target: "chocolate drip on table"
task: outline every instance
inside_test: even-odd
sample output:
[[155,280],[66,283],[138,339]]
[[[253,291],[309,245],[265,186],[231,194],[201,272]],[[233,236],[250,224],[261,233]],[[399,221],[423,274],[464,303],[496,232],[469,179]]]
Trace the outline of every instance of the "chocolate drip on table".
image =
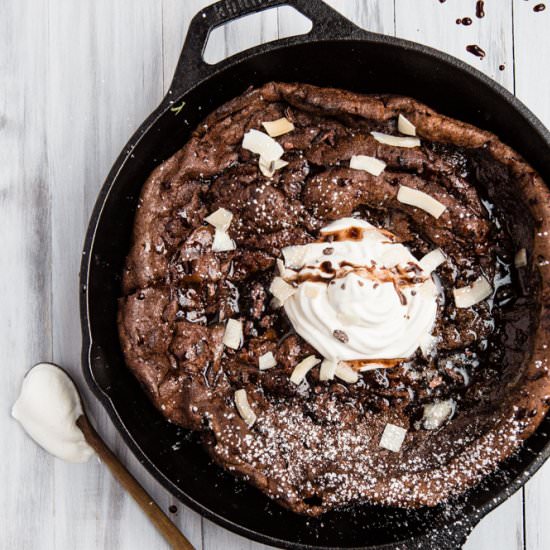
[[541,4],[543,3],[539,4],[538,4],[533,7],[533,11],[536,12],[541,12],[545,10],[546,8],[545,4]]
[[485,16],[484,7],[484,1],[482,0],[478,0],[476,3],[476,17],[478,18],[482,18]]
[[472,54],[482,59],[485,57],[486,53],[479,45],[474,44],[472,45],[468,45],[466,48],[467,51]]

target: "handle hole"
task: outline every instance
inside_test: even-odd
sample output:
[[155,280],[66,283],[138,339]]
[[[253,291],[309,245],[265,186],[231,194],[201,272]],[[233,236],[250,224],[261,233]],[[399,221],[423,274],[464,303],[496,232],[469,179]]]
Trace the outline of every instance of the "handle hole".
[[306,17],[290,6],[283,6],[278,8],[267,9],[261,12],[250,14],[216,27],[209,35],[203,53],[203,60],[208,64],[213,65],[230,56],[260,44],[273,41],[282,38],[308,33],[312,27],[312,22]]

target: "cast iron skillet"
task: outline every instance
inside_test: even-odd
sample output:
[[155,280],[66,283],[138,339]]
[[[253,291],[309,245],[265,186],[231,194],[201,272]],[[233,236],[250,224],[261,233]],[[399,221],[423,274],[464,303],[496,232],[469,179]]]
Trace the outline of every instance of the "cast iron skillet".
[[[89,385],[103,403],[115,425],[139,460],[171,493],[204,516],[237,533],[274,546],[290,548],[455,548],[461,545],[475,524],[486,514],[522,486],[550,454],[549,415],[526,445],[483,483],[448,505],[411,511],[365,505],[311,519],[285,511],[254,488],[236,480],[211,463],[191,434],[170,424],[158,413],[124,364],[116,329],[116,311],[124,259],[129,249],[133,219],[141,186],[154,167],[184,145],[193,129],[206,114],[252,85],[257,86],[271,80],[298,81],[368,93],[392,93],[409,95],[450,116],[494,132],[528,159],[546,180],[550,182],[550,135],[534,115],[502,87],[462,62],[425,46],[363,31],[319,0],[224,0],[206,8],[193,18],[170,90],[164,100],[134,134],[115,163],[99,195],[88,227],[81,270],[81,311],[83,334],[83,370]],[[257,10],[286,4],[293,6],[313,22],[311,33],[258,46],[211,66],[203,63],[202,52],[210,30],[228,21]],[[184,101],[185,105],[178,115],[170,108]]]

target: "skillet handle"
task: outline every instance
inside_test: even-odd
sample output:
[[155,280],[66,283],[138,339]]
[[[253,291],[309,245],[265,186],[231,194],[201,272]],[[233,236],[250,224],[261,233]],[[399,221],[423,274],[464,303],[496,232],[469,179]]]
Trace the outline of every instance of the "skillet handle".
[[[321,0],[222,0],[203,9],[192,18],[169,91],[166,98],[170,100],[175,100],[193,86],[226,64],[231,58],[219,62],[213,65],[206,64],[203,59],[203,54],[210,32],[216,27],[245,15],[288,4],[312,21],[312,30],[306,35],[308,39],[341,39],[360,34],[370,34],[361,29]],[[270,45],[276,44],[281,41],[275,41],[263,46],[264,49],[270,49]],[[295,39],[303,39],[305,35],[301,35]]]

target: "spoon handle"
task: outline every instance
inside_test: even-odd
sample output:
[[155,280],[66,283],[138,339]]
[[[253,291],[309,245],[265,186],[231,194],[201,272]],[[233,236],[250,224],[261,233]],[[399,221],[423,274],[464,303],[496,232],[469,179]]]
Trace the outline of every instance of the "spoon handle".
[[195,550],[191,544],[133,476],[118,459],[108,447],[93,427],[85,415],[81,415],[77,420],[76,424],[84,434],[85,439],[111,471],[114,476],[134,499],[172,548],[179,550]]

